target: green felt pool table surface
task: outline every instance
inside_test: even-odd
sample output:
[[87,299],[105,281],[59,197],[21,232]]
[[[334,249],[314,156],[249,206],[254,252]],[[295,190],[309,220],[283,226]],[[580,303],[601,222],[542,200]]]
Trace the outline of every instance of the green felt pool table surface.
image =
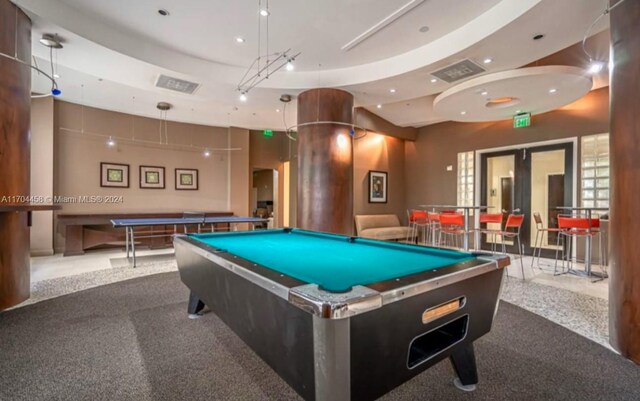
[[274,229],[253,231],[188,235],[193,239],[217,249],[222,250],[270,269],[308,283],[318,284],[322,289],[334,292],[345,291],[356,285],[366,285],[452,265],[458,263],[476,259],[469,253],[397,243],[384,242],[338,235],[313,232],[296,229]]

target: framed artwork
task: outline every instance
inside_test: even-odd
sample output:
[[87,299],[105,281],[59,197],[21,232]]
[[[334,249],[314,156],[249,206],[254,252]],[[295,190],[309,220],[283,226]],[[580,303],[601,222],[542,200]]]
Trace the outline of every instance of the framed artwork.
[[175,168],[175,190],[198,190],[198,169],[191,169]]
[[379,171],[369,171],[369,203],[387,203],[388,182],[388,173]]
[[100,186],[103,187],[108,187],[129,188],[129,164],[124,164],[101,162],[100,164],[101,176],[100,181],[101,179]]
[[145,189],[165,189],[165,168],[157,166],[140,166],[140,188]]

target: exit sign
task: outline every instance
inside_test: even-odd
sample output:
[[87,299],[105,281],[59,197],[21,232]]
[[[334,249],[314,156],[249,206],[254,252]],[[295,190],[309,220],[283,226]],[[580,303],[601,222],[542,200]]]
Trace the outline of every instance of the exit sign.
[[515,114],[513,121],[513,127],[516,128],[529,127],[531,124],[531,114],[529,113],[521,113],[516,115]]
[[263,136],[268,137],[272,137],[273,135],[273,131],[271,130],[263,130]]

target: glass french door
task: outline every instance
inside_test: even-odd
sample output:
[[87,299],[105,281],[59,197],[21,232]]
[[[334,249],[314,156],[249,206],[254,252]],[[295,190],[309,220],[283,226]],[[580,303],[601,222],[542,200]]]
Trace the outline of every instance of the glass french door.
[[[534,211],[540,213],[544,227],[557,227],[558,206],[571,206],[573,196],[573,143],[523,148],[484,154],[481,158],[481,200],[483,205],[490,206],[489,213],[505,212],[502,224],[489,224],[487,228],[496,229],[503,228],[509,213],[522,213],[526,217],[519,233],[524,254],[531,254],[536,237],[537,230],[533,216]],[[553,257],[557,248],[555,235],[545,233],[541,241],[542,257]],[[491,249],[494,241],[500,250],[503,239],[499,236],[484,235],[482,239],[481,248],[487,250]],[[505,239],[508,253],[518,253],[515,243]]]

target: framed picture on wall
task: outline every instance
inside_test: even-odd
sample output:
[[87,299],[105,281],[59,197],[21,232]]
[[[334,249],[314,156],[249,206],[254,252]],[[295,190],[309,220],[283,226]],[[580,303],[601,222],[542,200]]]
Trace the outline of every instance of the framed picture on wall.
[[165,168],[157,166],[140,166],[140,188],[145,189],[165,189]]
[[198,190],[198,169],[191,169],[175,168],[175,190]]
[[369,203],[387,203],[388,183],[388,173],[379,171],[369,171]]
[[102,187],[108,187],[129,188],[129,164],[124,164],[101,162],[100,167],[101,172],[100,185]]

